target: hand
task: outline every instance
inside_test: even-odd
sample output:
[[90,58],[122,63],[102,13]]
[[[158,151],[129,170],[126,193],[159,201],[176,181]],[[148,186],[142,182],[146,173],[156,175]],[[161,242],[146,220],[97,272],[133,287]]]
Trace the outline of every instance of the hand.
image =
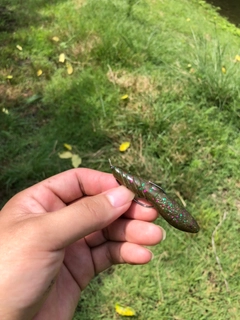
[[72,319],[81,292],[95,275],[115,264],[123,263],[136,264],[144,264],[151,260],[153,254],[143,245],[153,245],[159,243],[164,236],[161,228],[151,223],[157,216],[156,210],[143,207],[133,202],[134,194],[123,186],[119,186],[111,174],[104,173],[88,169],[73,169],[49,178],[17,194],[3,207],[0,216],[0,319],[11,320],[26,320],[30,319],[39,320],[55,319],[62,320]]

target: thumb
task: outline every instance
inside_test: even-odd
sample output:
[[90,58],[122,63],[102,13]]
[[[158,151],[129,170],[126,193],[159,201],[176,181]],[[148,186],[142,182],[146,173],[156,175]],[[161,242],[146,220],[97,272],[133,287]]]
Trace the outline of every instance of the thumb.
[[46,214],[46,215],[38,217],[41,221],[41,232],[44,236],[43,244],[47,244],[50,247],[47,249],[61,249],[82,238],[91,233],[106,227],[124,213],[129,208],[134,197],[134,194],[129,190],[123,186],[121,186],[109,190],[101,194],[94,196],[87,196],[72,204],[58,211]]

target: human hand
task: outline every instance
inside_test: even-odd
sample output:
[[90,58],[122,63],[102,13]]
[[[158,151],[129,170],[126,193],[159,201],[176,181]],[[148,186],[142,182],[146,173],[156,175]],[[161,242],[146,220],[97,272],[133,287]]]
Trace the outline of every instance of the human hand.
[[111,174],[101,172],[83,168],[70,170],[49,178],[17,194],[5,205],[0,214],[0,319],[9,320],[43,320],[52,319],[65,320],[72,319],[81,292],[95,275],[115,264],[123,263],[136,264],[143,264],[149,262],[152,257],[152,253],[142,246],[158,244],[164,236],[162,229],[151,223],[157,216],[157,212],[153,209],[145,208],[131,201],[135,195],[123,186],[119,186]]

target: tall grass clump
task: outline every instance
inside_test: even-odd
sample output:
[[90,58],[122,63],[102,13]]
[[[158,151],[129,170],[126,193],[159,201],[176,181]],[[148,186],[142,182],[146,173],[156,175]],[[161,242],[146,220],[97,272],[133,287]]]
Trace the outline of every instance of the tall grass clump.
[[235,113],[237,111],[236,107],[240,99],[240,90],[238,84],[240,80],[240,66],[239,61],[235,60],[236,52],[231,52],[228,50],[228,43],[221,43],[217,37],[215,38],[211,35],[203,37],[198,37],[193,32],[193,38],[192,47],[190,50],[191,54],[190,54],[188,63],[189,73],[188,72],[189,88],[190,94],[194,96],[198,100],[202,102],[202,104],[216,106],[223,110],[227,109]]

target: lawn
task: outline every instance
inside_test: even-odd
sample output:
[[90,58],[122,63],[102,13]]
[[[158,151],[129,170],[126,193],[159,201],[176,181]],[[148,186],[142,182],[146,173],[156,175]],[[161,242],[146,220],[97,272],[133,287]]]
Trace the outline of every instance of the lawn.
[[[65,143],[72,146],[72,152],[81,158],[81,166],[110,172],[108,160],[161,185],[172,196],[183,200],[202,228],[197,235],[183,233],[171,227],[160,217],[155,221],[167,230],[167,240],[152,249],[155,257],[147,266],[117,266],[96,277],[85,291],[77,308],[74,319],[121,319],[114,309],[115,302],[132,307],[136,312],[135,319],[214,320],[240,319],[240,236],[240,176],[239,172],[240,144],[239,130],[240,126],[240,30],[219,16],[215,10],[203,1],[189,0],[170,0],[166,1],[146,0],[64,0],[34,1],[2,0],[0,8],[0,208],[15,193],[49,176],[71,168],[71,159],[61,159],[58,154],[67,150]],[[119,145],[125,141],[131,142],[130,148],[124,152],[119,152]]]

